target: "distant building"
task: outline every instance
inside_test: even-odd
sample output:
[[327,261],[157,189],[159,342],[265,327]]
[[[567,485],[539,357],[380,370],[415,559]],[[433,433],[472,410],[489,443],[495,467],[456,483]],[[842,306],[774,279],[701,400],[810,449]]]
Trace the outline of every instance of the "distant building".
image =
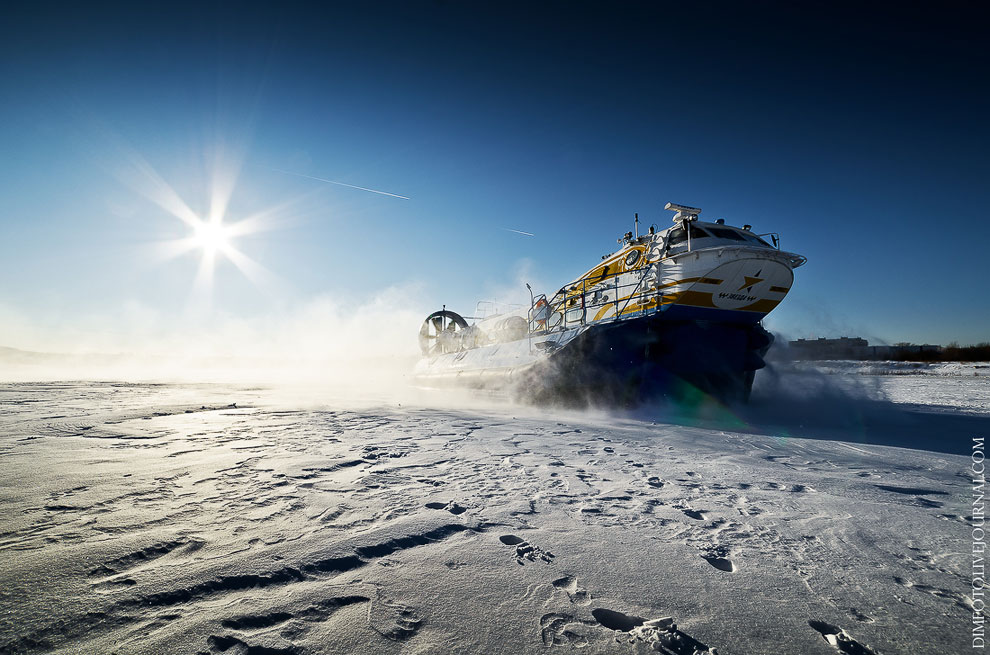
[[790,349],[796,359],[858,359],[860,353],[869,347],[867,340],[857,337],[842,337],[835,339],[820,338],[816,340],[809,340],[801,339],[789,342]]
[[922,345],[906,344],[892,346],[882,345],[869,345],[867,340],[859,337],[842,337],[833,339],[823,338],[809,340],[801,339],[789,342],[790,351],[795,359],[814,360],[831,360],[838,359],[871,360],[904,359],[918,357],[923,357],[927,353],[938,353],[942,351],[942,346],[927,344]]

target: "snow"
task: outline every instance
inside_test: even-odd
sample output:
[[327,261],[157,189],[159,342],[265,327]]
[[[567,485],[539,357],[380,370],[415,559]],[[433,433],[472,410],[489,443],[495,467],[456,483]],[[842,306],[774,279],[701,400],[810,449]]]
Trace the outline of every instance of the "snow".
[[354,400],[318,390],[224,385],[37,383],[0,385],[0,500],[0,653],[565,653],[578,648],[587,653],[962,653],[970,647],[971,440],[990,428],[987,382],[976,365],[932,366],[919,375],[866,375],[867,364],[829,363],[827,372],[810,365],[776,366],[760,376],[749,408],[655,408],[626,413],[591,413],[516,406],[488,399],[406,395]]
[[[887,399],[894,403],[939,411],[990,413],[990,362],[935,362],[931,363],[913,362],[896,362],[830,361],[789,365],[794,371],[817,372],[845,378],[855,375],[873,381]],[[932,383],[931,376],[940,378],[939,383]]]

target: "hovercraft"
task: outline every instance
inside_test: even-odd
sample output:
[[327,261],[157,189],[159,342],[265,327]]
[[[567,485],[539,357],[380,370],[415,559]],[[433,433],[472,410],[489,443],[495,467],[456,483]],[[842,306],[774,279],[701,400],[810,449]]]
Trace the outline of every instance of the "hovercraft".
[[518,399],[536,402],[561,401],[606,406],[633,405],[661,397],[679,401],[706,396],[728,403],[748,400],[756,371],[762,368],[773,338],[760,321],[781,302],[793,285],[793,271],[807,262],[804,256],[782,250],[778,233],[755,234],[749,225],[734,228],[721,219],[709,223],[699,220],[700,209],[669,203],[664,208],[675,212],[672,227],[639,235],[637,215],[635,232],[626,232],[618,250],[552,295],[530,293],[531,304],[468,319],[445,308],[428,316],[420,329],[419,340],[423,356],[414,369],[415,382],[424,386],[459,386],[478,389],[505,389]]

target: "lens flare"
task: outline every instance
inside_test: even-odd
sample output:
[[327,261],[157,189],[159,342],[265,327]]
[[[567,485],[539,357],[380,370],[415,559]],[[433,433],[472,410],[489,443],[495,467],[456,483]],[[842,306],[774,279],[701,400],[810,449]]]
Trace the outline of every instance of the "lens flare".
[[236,188],[241,165],[242,149],[230,148],[220,144],[206,149],[206,159],[212,159],[212,169],[205,175],[210,181],[207,209],[202,213],[195,211],[180,194],[141,154],[111,134],[109,140],[117,146],[113,163],[108,166],[122,183],[184,223],[189,230],[184,237],[156,242],[150,259],[160,264],[192,253],[200,255],[190,300],[190,304],[209,306],[212,302],[212,288],[214,284],[214,271],[222,260],[230,263],[262,292],[269,293],[280,283],[273,274],[238,248],[236,241],[241,238],[278,228],[289,220],[301,198],[291,199],[241,218],[232,218],[229,213],[229,204]]
[[209,221],[200,221],[194,225],[193,235],[192,237],[195,246],[207,254],[214,254],[218,251],[226,253],[231,249],[231,236],[229,227],[224,225],[221,220],[211,220]]

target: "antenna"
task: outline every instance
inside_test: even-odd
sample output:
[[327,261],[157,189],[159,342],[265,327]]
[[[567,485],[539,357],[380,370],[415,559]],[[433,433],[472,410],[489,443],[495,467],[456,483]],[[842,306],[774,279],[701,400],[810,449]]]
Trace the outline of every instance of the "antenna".
[[639,225],[638,213],[634,213],[635,219],[635,236],[638,240],[639,235],[638,232],[638,223]]

